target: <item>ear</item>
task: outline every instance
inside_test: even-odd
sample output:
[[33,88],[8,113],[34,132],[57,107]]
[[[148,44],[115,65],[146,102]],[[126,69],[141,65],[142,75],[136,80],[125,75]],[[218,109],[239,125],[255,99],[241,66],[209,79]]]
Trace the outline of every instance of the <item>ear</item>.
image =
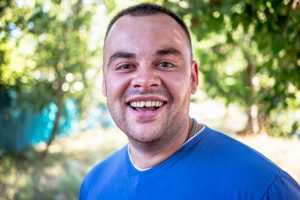
[[195,94],[198,89],[198,65],[196,61],[194,59],[192,62],[191,77],[191,93],[194,94]]
[[104,75],[103,74],[102,85],[102,94],[106,97],[107,97],[107,93],[106,80]]

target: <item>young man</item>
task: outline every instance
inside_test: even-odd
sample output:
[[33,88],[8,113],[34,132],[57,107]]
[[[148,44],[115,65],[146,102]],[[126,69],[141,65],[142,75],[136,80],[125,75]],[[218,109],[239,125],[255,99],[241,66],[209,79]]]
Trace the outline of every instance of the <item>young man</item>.
[[111,22],[107,31],[104,47],[104,73],[103,92],[107,99],[108,106],[111,114],[118,127],[128,136],[129,144],[96,166],[85,178],[81,187],[79,199],[114,199],[182,199],[186,200],[199,199],[300,199],[300,186],[289,175],[274,164],[252,149],[191,119],[188,114],[191,94],[196,92],[198,84],[198,67],[192,56],[191,42],[188,30],[182,20],[170,11],[160,6],[149,4],[140,4],[120,12]]

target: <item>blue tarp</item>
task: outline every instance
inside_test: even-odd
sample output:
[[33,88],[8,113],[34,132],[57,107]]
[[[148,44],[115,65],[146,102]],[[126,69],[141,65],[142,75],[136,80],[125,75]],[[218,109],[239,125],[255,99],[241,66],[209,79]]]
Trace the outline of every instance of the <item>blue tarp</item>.
[[[19,151],[25,148],[41,142],[46,142],[49,140],[52,129],[53,129],[57,108],[55,104],[51,103],[39,112],[37,112],[29,108],[21,109],[17,102],[18,95],[15,90],[4,91],[0,89],[0,151],[4,149],[4,152],[13,151]],[[60,118],[60,125],[57,136],[65,136],[80,132],[79,121],[79,117],[78,108],[76,102],[71,99],[65,102],[63,115]],[[109,113],[107,106],[102,104],[91,106],[88,112],[88,115],[85,120],[86,126],[80,128],[87,129],[94,128],[100,126],[104,128],[108,128],[115,125]]]
[[[16,107],[5,109],[7,110],[0,110],[0,145],[4,151],[17,151],[41,142],[46,142],[49,138],[54,124],[57,108],[55,104],[51,103],[39,113],[29,110],[24,111]],[[71,99],[65,103],[65,115],[61,116],[60,125],[58,136],[67,135],[79,132],[78,113],[75,103]]]

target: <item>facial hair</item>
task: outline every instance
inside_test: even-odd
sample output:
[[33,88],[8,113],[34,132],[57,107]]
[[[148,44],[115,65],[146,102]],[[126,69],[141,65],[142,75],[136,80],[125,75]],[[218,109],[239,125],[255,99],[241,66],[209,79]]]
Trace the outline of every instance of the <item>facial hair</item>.
[[[129,97],[133,95],[152,95],[161,96],[169,101],[165,106],[172,106],[168,110],[174,111],[177,113],[169,113],[167,118],[161,123],[159,127],[157,127],[151,135],[160,136],[151,140],[142,141],[138,135],[134,134],[138,131],[133,128],[126,119],[120,119],[122,118],[116,114],[118,113],[112,113],[115,109],[110,108],[112,105],[108,107],[117,125],[127,136],[131,144],[132,144],[141,148],[154,148],[159,149],[171,142],[174,137],[178,136],[178,131],[182,129],[182,122],[184,122],[184,117],[188,116],[188,112],[190,97],[190,91],[188,91],[184,97],[184,99],[178,107],[172,107],[174,99],[168,90],[164,87],[160,87],[155,89],[146,91],[141,91],[134,88],[130,88],[126,91],[124,93],[121,98],[121,102],[125,103],[125,100]],[[186,110],[182,110],[182,108],[187,108]]]

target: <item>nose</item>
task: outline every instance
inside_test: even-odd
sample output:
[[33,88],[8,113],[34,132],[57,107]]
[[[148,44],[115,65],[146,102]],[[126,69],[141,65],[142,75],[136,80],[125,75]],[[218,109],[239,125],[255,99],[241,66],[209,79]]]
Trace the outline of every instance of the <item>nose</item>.
[[159,77],[150,69],[145,69],[147,70],[139,69],[141,70],[137,70],[136,73],[131,82],[132,87],[136,89],[139,89],[145,91],[157,88],[158,87],[161,85],[161,81]]

